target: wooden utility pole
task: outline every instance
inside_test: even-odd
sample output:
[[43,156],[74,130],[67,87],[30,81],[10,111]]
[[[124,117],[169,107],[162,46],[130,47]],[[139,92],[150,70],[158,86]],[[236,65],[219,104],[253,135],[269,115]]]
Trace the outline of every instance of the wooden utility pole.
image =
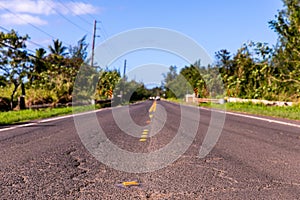
[[122,84],[121,99],[121,104],[123,101],[123,97],[125,90],[125,84],[126,80],[125,79],[126,75],[125,77],[126,71],[126,64],[127,62],[125,58],[124,62],[124,66],[123,77]]
[[126,58],[124,62],[124,66],[123,79],[125,80],[126,69],[126,65],[127,61]]
[[97,22],[95,19],[94,21],[93,35],[92,42],[92,48],[91,63],[91,67],[95,66],[94,65],[94,51],[95,45],[96,31],[96,26]]

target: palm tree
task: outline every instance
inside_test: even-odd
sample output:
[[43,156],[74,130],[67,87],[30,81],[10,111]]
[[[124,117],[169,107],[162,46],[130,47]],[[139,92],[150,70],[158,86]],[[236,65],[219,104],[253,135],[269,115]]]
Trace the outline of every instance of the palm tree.
[[34,65],[35,63],[34,70],[38,73],[44,72],[42,71],[46,70],[46,68],[45,61],[44,61],[46,53],[47,53],[45,49],[44,48],[40,48],[36,50],[35,61]]
[[50,44],[48,47],[51,53],[51,54],[60,55],[58,56],[63,56],[67,55],[67,51],[66,53],[67,47],[63,46],[61,41],[58,40],[60,39],[55,39],[57,40],[53,40],[53,48]]
[[86,35],[82,37],[77,43],[78,44],[74,46],[70,46],[68,50],[69,50],[70,57],[73,58],[81,59],[83,61],[85,60],[87,56],[87,52],[88,44],[86,42]]
[[30,72],[30,76],[29,78],[31,84],[34,80],[40,80],[40,74],[45,71],[47,70],[47,68],[45,56],[47,52],[46,51],[44,48],[38,48],[40,49],[36,49],[35,55],[32,62],[33,66],[32,71]]
[[38,58],[42,58],[40,59],[44,58],[45,54],[47,53],[45,49],[43,48],[38,48],[40,49],[36,49],[36,55],[34,55]]

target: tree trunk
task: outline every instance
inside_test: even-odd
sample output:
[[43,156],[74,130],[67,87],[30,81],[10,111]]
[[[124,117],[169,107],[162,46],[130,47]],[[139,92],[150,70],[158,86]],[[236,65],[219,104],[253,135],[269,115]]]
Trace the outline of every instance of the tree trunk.
[[19,99],[19,106],[20,110],[22,110],[26,108],[25,101],[25,87],[24,83],[21,83],[21,87],[22,93],[21,97]]
[[10,98],[11,104],[10,102],[11,108],[12,111],[14,109],[14,105],[13,101],[15,93],[16,92],[19,85],[20,84],[14,83],[14,89],[11,95],[11,100]]

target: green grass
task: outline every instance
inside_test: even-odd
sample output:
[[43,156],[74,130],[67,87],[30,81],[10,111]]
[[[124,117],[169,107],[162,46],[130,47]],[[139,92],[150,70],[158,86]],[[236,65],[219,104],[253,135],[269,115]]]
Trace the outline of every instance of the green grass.
[[[227,104],[201,103],[200,106],[203,107],[207,107],[211,108],[220,109],[230,111],[245,113],[258,115],[276,117],[295,120],[300,120],[300,104],[299,104],[292,106],[286,106],[282,107],[278,106],[267,106],[263,104],[254,104],[250,102],[248,103],[225,103]],[[186,104],[184,101],[176,99],[166,99],[173,102]]]
[[181,99],[173,98],[172,98],[168,98],[165,100],[177,103],[183,103],[186,102]]
[[244,103],[226,103],[224,107],[224,105],[216,104],[200,104],[200,106],[214,108],[219,109],[223,109],[226,107],[227,112],[228,111],[234,111],[259,115],[269,116],[283,118],[295,120],[300,120],[300,105],[288,106],[284,107],[276,106],[267,106],[262,104]]
[[59,108],[50,108],[35,110],[27,109],[29,110],[12,111],[4,112],[0,112],[0,125],[7,125],[16,123],[20,122],[24,122],[37,119],[49,118],[52,117],[65,115],[69,114],[82,112],[96,109],[100,108],[100,106],[96,106],[90,105],[88,106],[69,107]]
[[[286,107],[272,106],[266,106],[262,104],[242,103],[227,103],[223,105],[217,104],[201,104],[201,106],[219,109],[224,109],[225,106],[227,111],[234,111],[253,114],[277,117],[295,120],[300,120],[300,105],[290,106]],[[88,106],[69,107],[59,108],[51,108],[36,110],[24,110],[18,111],[0,112],[0,125],[6,125],[38,119],[40,119],[58,116],[69,114],[82,112],[97,109],[101,106],[96,106],[90,105]],[[182,103],[182,101],[173,99],[168,99],[168,100],[179,103]]]

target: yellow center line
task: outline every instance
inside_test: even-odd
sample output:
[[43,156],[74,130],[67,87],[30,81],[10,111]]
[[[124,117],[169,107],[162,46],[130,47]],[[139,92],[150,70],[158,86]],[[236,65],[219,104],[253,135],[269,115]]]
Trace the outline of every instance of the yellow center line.
[[[148,129],[144,129],[141,136],[141,139],[138,140],[141,142],[145,142],[147,140],[148,136],[147,136],[149,131]],[[154,118],[153,117],[153,114],[150,114],[156,111],[156,102],[155,100],[149,109],[149,115],[150,119]],[[147,124],[151,122],[151,121],[152,120],[147,120],[146,124],[147,122]]]
[[149,110],[149,113],[157,111],[156,110],[156,101],[154,101]]

